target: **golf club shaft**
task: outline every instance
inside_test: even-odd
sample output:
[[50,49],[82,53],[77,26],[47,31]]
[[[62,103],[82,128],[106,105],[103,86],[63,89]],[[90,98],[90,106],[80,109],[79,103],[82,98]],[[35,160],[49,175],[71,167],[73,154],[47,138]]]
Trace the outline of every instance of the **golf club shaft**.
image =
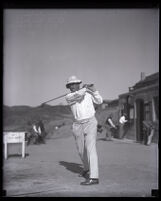
[[68,94],[64,94],[62,95],[57,97],[49,100],[45,102],[44,102],[41,104],[45,104],[51,101],[58,99],[67,95]]
[[[55,98],[49,100],[42,103],[41,105],[45,104],[52,101],[63,97],[67,95],[69,93],[65,93],[67,94],[64,94]],[[85,84],[81,89],[85,87],[90,87],[94,85],[92,84]]]

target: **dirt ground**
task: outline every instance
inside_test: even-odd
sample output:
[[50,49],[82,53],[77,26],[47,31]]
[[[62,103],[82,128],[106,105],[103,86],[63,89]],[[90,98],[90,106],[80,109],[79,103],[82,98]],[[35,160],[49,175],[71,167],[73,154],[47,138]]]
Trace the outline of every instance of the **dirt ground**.
[[[81,186],[80,183],[85,179],[78,176],[82,168],[81,162],[77,152],[75,142],[73,136],[66,137],[68,138],[54,139],[50,139],[46,140],[46,144],[26,146],[26,157],[22,159],[20,155],[9,155],[8,159],[3,161],[3,188],[6,192],[6,197],[151,197],[151,193],[152,189],[158,189],[158,144],[151,144],[151,146],[147,146],[128,140],[124,140],[104,141],[102,137],[98,137],[97,144],[97,148],[99,160],[99,179],[100,183],[98,185],[86,186]],[[15,152],[21,150],[21,147],[15,148]]]

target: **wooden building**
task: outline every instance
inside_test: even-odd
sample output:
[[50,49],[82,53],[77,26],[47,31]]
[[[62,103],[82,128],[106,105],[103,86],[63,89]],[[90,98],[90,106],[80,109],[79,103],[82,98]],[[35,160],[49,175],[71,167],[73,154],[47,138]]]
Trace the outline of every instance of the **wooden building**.
[[157,142],[158,138],[158,136],[159,130],[158,132],[159,124],[158,126],[159,118],[159,73],[157,73],[147,76],[146,77],[144,73],[141,73],[141,80],[134,85],[135,86],[129,87],[129,92],[122,94],[119,95],[119,102],[120,116],[123,111],[127,114],[129,121],[129,126],[126,138],[134,139],[135,140],[139,142],[143,142],[143,120],[150,120],[156,123],[156,130],[154,138],[153,136],[153,141]]

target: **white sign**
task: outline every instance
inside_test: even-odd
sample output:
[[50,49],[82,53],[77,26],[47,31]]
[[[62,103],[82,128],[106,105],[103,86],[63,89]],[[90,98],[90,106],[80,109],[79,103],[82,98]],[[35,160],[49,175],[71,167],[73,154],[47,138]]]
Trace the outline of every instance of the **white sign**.
[[11,143],[19,143],[24,141],[25,139],[25,132],[4,132],[4,142]]
[[4,151],[5,155],[5,159],[7,159],[7,154],[8,156],[7,151],[7,144],[10,143],[22,143],[22,156],[24,159],[25,155],[25,132],[4,132],[3,135],[4,133],[3,139],[4,139],[3,143],[4,141],[4,145],[5,153]]

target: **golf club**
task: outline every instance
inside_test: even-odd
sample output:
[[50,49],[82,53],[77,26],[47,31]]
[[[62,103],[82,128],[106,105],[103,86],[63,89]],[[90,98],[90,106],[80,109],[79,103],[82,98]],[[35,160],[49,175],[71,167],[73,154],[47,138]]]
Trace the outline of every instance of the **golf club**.
[[49,100],[42,103],[41,106],[43,106],[47,103],[52,101],[63,97],[67,95],[67,93],[62,95]]
[[[69,93],[65,93],[67,94],[64,94],[60,96],[54,98],[44,102],[40,105],[42,107],[47,103],[60,98],[64,97]],[[82,88],[80,89],[85,88],[91,87],[95,84],[84,84]]]

